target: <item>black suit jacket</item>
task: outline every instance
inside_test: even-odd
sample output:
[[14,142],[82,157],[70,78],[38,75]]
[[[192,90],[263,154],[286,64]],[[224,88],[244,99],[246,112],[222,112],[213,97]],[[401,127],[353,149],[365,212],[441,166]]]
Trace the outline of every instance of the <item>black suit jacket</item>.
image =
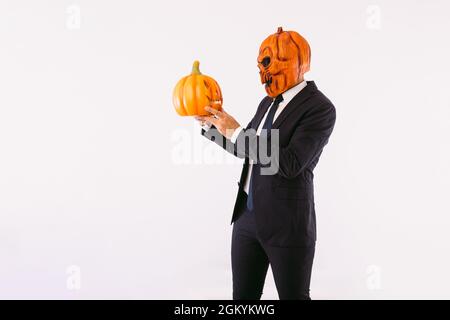
[[[258,236],[269,245],[280,246],[310,246],[315,244],[316,238],[316,221],[314,203],[313,171],[318,162],[323,149],[327,143],[334,127],[336,116],[335,108],[328,98],[318,90],[313,81],[308,81],[307,86],[298,93],[288,104],[275,120],[272,128],[279,130],[279,145],[278,172],[273,175],[265,175],[255,174],[252,182],[253,186],[253,200]],[[259,141],[255,131],[272,103],[273,99],[267,96],[259,104],[256,114],[246,128],[239,134],[235,144],[220,134],[214,127],[207,131],[202,130],[202,135],[217,143],[235,155],[245,159],[241,176],[238,184],[239,188],[231,222],[232,223],[245,211],[247,196],[243,189],[249,166],[249,159],[254,160],[256,167],[260,162],[256,152],[252,148],[257,148]],[[242,143],[246,140],[247,144]]]

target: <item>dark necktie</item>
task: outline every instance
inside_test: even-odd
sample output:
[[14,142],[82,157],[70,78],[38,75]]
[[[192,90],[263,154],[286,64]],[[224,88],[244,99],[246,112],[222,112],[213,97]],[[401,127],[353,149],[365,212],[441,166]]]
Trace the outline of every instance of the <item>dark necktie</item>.
[[[263,126],[262,128],[263,130],[267,130],[267,136],[271,135],[270,134],[270,131],[272,128],[274,117],[279,105],[283,100],[283,98],[281,94],[275,98],[275,99],[268,113]],[[253,209],[253,189],[252,182],[257,170],[258,170],[259,173],[259,165],[255,163],[252,167],[252,170],[249,183],[249,187],[247,199],[247,205],[248,211],[252,211]]]

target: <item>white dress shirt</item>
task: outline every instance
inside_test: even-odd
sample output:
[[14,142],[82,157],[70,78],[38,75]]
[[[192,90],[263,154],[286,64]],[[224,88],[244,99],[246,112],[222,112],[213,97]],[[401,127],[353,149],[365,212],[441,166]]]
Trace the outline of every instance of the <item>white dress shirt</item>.
[[[297,85],[282,93],[283,101],[279,105],[273,120],[274,122],[279,115],[284,109],[287,105],[302,89],[306,87],[307,84],[305,80]],[[248,172],[244,186],[244,191],[248,194],[250,178],[251,176],[253,166],[253,162],[254,161],[250,160]],[[260,123],[257,130],[257,135],[260,135],[261,131],[266,119],[269,110],[272,106],[269,107],[267,111]],[[243,127],[238,127],[235,131],[230,139],[232,143],[235,143],[239,134],[243,129]]]

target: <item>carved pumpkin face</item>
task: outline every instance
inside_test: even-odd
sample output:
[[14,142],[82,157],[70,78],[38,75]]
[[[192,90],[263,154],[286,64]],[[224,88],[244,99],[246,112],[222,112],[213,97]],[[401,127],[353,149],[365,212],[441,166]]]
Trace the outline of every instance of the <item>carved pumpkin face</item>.
[[285,31],[279,26],[277,33],[271,35],[264,40],[261,45],[258,57],[258,66],[260,75],[261,83],[265,85],[265,90],[270,97],[274,98],[299,83],[303,80],[303,74],[309,70],[310,66],[310,48],[308,43],[301,35],[294,31]]

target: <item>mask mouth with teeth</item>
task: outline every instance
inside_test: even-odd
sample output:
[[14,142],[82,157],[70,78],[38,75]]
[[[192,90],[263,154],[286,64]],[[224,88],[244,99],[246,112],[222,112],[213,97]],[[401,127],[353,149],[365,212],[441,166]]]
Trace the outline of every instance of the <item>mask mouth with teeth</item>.
[[261,82],[265,87],[266,92],[270,97],[274,98],[302,81],[304,72],[309,72],[311,55],[309,44],[301,35],[294,31],[284,31],[280,26],[277,32],[266,38],[261,44],[257,61],[260,75]]

